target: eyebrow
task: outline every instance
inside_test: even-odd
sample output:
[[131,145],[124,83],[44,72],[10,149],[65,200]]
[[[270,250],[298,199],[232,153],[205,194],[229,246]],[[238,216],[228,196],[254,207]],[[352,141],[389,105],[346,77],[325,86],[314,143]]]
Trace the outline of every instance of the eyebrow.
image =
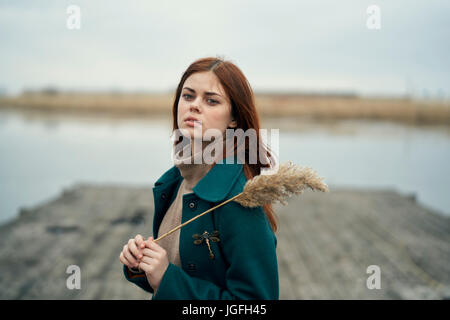
[[[213,92],[205,92],[205,95],[209,96],[216,95],[221,96],[220,94]],[[194,93],[195,93],[195,90],[191,88],[187,87],[182,88],[185,89],[186,89]]]

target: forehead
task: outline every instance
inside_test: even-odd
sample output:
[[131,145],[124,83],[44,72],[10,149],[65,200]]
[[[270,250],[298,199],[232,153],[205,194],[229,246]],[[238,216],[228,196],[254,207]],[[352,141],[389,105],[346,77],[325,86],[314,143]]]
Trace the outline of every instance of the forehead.
[[187,78],[182,88],[188,87],[194,89],[196,93],[211,92],[219,93],[220,95],[225,96],[225,92],[218,78],[213,72],[208,71],[206,72],[198,72],[191,75]]

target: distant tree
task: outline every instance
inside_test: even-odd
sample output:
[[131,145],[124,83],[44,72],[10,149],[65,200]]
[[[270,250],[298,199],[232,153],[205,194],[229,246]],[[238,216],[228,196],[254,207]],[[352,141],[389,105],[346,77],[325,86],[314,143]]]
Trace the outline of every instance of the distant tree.
[[41,93],[45,95],[56,95],[60,92],[59,91],[56,87],[51,86],[47,86],[49,87],[46,87],[42,89],[41,88]]

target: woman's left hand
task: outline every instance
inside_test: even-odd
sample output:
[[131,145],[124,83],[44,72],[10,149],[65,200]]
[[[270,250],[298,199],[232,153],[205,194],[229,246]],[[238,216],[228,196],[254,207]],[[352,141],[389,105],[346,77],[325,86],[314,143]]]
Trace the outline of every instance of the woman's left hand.
[[142,250],[143,257],[140,259],[139,268],[145,272],[147,279],[149,283],[156,293],[164,274],[168,267],[169,263],[166,250],[153,241],[153,237],[149,237],[145,243],[146,247]]

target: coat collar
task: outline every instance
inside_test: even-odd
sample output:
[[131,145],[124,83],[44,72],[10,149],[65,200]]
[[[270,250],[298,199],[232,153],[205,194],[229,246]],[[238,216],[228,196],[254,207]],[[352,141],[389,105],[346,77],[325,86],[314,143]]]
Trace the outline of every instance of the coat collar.
[[[193,189],[193,191],[198,197],[210,202],[218,202],[225,199],[238,179],[243,169],[243,164],[237,162],[237,158],[232,156],[223,160],[223,163],[216,163],[197,184]],[[175,166],[174,166],[163,174],[155,183],[155,188],[167,188],[180,181],[184,177],[182,177],[179,169]]]

